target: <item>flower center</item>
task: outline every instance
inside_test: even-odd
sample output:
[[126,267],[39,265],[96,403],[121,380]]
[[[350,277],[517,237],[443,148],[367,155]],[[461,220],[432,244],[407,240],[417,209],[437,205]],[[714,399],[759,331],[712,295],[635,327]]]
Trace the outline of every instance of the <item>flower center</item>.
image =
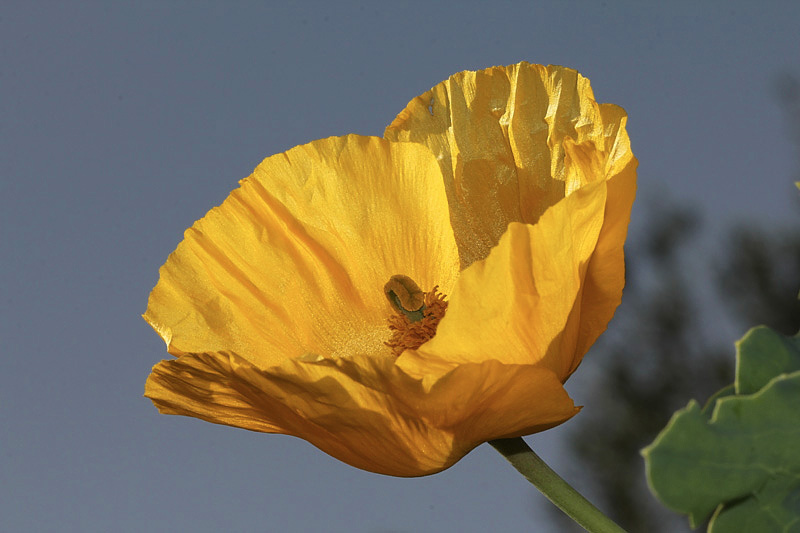
[[388,326],[392,333],[392,337],[385,344],[391,348],[394,355],[399,356],[405,349],[416,349],[434,336],[439,322],[444,315],[448,304],[445,300],[445,296],[437,291],[438,286],[434,286],[430,292],[423,292],[417,284],[408,276],[400,275],[393,275],[384,287],[385,295],[397,312],[388,318]]

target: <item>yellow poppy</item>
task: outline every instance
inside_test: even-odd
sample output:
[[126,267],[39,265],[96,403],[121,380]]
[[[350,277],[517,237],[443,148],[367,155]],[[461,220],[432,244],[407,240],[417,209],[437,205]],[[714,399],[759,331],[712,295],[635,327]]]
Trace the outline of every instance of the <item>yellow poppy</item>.
[[623,245],[635,189],[635,169],[621,108],[595,102],[588,81],[570,69],[523,64],[457,74],[411,102],[387,129],[384,138],[349,136],[319,140],[265,159],[222,204],[193,225],[162,268],[144,317],[166,342],[173,359],[155,365],[144,390],[162,413],[186,415],[251,430],[296,435],[352,466],[389,475],[417,477],[446,469],[483,441],[531,434],[560,424],[579,411],[562,386],[611,317],[620,299],[624,280]]

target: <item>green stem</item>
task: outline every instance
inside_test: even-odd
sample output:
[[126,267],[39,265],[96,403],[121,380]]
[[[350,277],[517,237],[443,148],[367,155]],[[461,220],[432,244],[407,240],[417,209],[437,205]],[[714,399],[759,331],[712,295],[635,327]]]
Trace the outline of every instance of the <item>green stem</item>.
[[581,526],[591,533],[625,533],[625,531],[592,504],[556,473],[533,451],[522,438],[499,439],[488,442],[497,450],[528,480],[535,486],[552,502]]

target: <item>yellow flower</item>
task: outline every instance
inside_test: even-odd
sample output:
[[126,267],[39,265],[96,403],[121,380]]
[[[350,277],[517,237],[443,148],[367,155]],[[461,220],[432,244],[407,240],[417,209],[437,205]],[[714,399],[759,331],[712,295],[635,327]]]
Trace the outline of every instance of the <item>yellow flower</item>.
[[353,136],[322,139],[268,158],[220,205],[186,231],[184,238],[162,268],[144,317],[165,340],[173,359],[156,364],[144,391],[162,413],[186,415],[250,430],[299,436],[333,456],[358,468],[395,476],[418,476],[443,471],[483,441],[531,434],[562,423],[579,411],[562,386],[615,312],[624,284],[623,246],[635,189],[635,162],[625,130],[626,114],[617,106],[596,103],[588,81],[569,68],[524,64],[459,73],[412,101],[387,129],[384,138]]

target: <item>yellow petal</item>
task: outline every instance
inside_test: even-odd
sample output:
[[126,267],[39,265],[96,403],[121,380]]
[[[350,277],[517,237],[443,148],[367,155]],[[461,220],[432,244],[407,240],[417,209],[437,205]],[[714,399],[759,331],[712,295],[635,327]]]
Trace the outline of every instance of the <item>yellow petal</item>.
[[287,360],[279,367],[261,369],[232,353],[190,354],[157,364],[147,383],[146,392],[162,413],[189,415],[209,421],[257,431],[285,433],[303,438],[334,457],[359,468],[388,475],[403,476],[427,475],[447,468],[476,446],[489,439],[524,435],[550,428],[572,417],[578,411],[556,377],[550,370],[526,365],[504,365],[494,361],[460,366],[427,387],[419,380],[406,375],[387,358],[359,357],[313,361]]
[[454,283],[460,262],[448,216],[446,197],[438,164],[430,151],[420,145],[392,143],[379,138],[348,136],[323,139],[268,158],[221,204],[187,230],[183,240],[161,269],[159,282],[151,293],[145,318],[166,341],[171,354],[231,351],[260,366],[277,365],[283,358],[315,354],[338,356],[355,353],[391,354],[382,343],[390,337],[384,319],[392,312],[382,288],[393,274],[409,275],[427,291],[437,283],[443,290]]
[[581,315],[570,319],[580,321],[575,357],[571,365],[570,374],[576,370],[583,356],[606,328],[621,300],[625,280],[624,245],[636,190],[636,170],[638,162],[632,155],[627,134],[623,129],[627,118],[619,107],[603,105],[600,109],[611,117],[604,117],[604,123],[619,123],[621,131],[615,137],[615,144],[608,147],[609,155],[606,172],[608,189],[602,229],[584,279],[580,307],[574,311]]
[[521,64],[456,74],[410,102],[383,134],[387,139],[423,143],[435,153],[441,165],[451,210],[451,217],[464,268],[474,261],[485,258],[511,222],[535,223],[545,210],[567,195],[590,182],[609,178],[617,169],[624,154],[611,152],[620,145],[619,137],[624,135],[624,113],[614,106],[596,103],[588,80],[573,70],[557,66]]
[[606,200],[606,182],[599,181],[579,189],[547,210],[534,225],[513,222],[486,259],[474,263],[462,273],[451,295],[447,313],[439,324],[435,337],[419,348],[419,354],[405,352],[397,363],[413,375],[419,375],[419,358],[444,360],[451,364],[497,360],[507,364],[533,364],[548,368],[564,381],[571,371],[582,325],[581,290],[603,226]]

